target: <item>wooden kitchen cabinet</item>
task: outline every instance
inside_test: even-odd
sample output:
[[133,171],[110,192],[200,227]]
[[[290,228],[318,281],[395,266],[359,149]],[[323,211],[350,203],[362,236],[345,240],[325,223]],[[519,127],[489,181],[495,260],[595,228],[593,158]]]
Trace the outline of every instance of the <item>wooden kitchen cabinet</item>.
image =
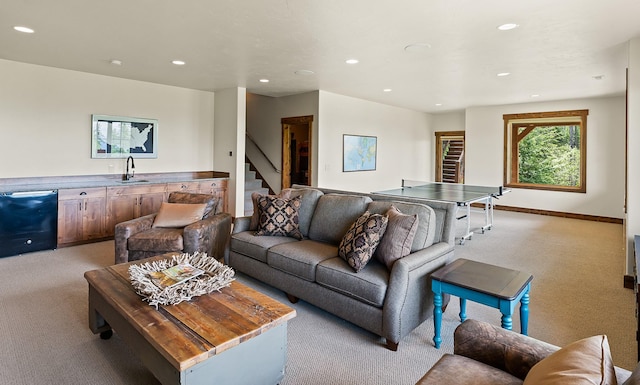
[[106,208],[107,214],[106,231],[109,236],[114,236],[114,228],[116,224],[129,220],[158,212],[162,203],[165,199],[165,192],[166,186],[163,182],[162,184],[154,184],[130,186],[107,187],[107,197]]
[[218,201],[217,212],[228,212],[227,185],[228,181],[225,179],[218,179],[216,180],[204,180],[199,182],[198,191],[200,193],[211,194],[217,197]]
[[165,201],[168,200],[168,196],[171,192],[175,192],[177,191],[181,192],[194,193],[199,193],[200,185],[198,181],[186,181],[184,182],[171,182],[166,184],[166,196]]
[[97,188],[75,189],[60,189],[58,192],[58,227],[57,242],[59,246],[64,245],[80,243],[84,241],[101,239],[107,236],[105,229],[106,219],[106,187],[99,187]]

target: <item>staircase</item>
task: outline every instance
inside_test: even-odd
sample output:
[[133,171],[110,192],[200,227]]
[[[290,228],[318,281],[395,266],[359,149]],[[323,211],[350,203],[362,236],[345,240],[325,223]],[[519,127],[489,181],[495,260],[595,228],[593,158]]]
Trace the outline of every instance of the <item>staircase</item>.
[[464,141],[460,139],[453,139],[448,141],[443,152],[444,154],[442,164],[442,182],[449,183],[463,183],[464,171],[463,155],[464,149]]
[[252,192],[258,192],[261,194],[269,194],[269,189],[262,186],[264,180],[256,178],[256,171],[252,171],[249,163],[245,163],[245,172],[244,195],[244,212],[245,216],[249,216],[253,214],[253,203],[251,198]]

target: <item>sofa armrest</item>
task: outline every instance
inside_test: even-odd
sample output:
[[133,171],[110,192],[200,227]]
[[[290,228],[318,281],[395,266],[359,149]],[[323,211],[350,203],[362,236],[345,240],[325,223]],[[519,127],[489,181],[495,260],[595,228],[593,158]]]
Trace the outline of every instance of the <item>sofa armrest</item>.
[[469,319],[457,327],[454,336],[454,354],[462,355],[504,371],[524,380],[532,366],[559,349],[559,347],[485,322]]
[[220,260],[226,257],[228,253],[231,230],[231,215],[228,213],[220,213],[213,216],[194,223],[185,227],[183,231],[184,253],[204,252],[213,257]]
[[130,237],[136,234],[149,229],[152,227],[156,214],[152,214],[116,224],[114,230],[115,258],[115,262],[116,264],[128,262],[128,251],[127,244]]
[[236,217],[234,221],[233,232],[233,234],[239,233],[244,231],[248,231],[250,228],[251,217],[247,216],[243,217]]
[[428,276],[434,271],[450,262],[454,253],[454,247],[445,242],[441,242],[417,251],[396,261],[393,265],[391,272],[384,305],[383,324],[383,333],[388,342],[395,343],[432,315],[433,303],[433,296]]

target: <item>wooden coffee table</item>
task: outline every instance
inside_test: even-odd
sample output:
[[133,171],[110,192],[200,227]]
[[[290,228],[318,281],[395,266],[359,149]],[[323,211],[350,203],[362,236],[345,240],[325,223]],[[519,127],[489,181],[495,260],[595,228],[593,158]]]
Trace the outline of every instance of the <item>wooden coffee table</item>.
[[132,264],[168,257],[162,256],[86,272],[84,275],[89,285],[89,327],[95,334],[100,333],[102,339],[109,339],[113,329],[140,357],[144,363],[162,384],[277,384],[284,376],[287,347],[287,321],[296,315],[295,310],[236,281],[220,291],[198,297],[174,306],[161,306],[156,310],[135,293],[129,278],[128,267]]

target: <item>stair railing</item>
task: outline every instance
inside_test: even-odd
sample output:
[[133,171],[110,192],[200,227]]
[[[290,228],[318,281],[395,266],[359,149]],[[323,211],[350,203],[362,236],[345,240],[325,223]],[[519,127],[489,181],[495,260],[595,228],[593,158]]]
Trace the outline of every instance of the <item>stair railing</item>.
[[260,153],[268,162],[276,173],[281,173],[281,170],[276,167],[275,165],[264,152],[257,143],[251,136],[247,131],[246,136],[246,138],[257,148]]
[[464,183],[464,152],[463,150],[457,160],[455,160],[455,183]]

